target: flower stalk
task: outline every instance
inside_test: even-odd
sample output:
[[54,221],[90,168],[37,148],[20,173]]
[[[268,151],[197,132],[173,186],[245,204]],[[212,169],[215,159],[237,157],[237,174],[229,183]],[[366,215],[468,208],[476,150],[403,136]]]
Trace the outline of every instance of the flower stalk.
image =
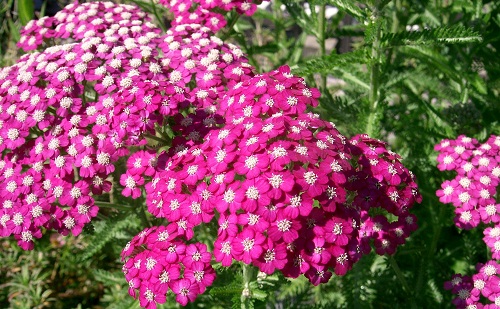
[[[320,47],[320,56],[322,57],[326,55],[326,37],[325,33],[326,27],[326,4],[324,4],[320,6],[318,16],[318,35],[317,39]],[[320,87],[319,87],[322,91],[326,91],[326,87],[327,75],[323,74],[322,74],[320,78],[321,78],[320,83]]]
[[376,28],[375,32],[375,36],[372,43],[371,57],[370,80],[369,103],[369,114],[365,132],[370,136],[375,137],[378,135],[376,129],[379,126],[377,125],[378,119],[378,109],[380,98],[379,82],[380,76],[380,66],[379,68],[381,53],[380,52],[381,27],[378,21],[379,16],[378,15],[379,13],[377,5],[375,7],[372,14],[372,24],[374,24]]
[[250,265],[246,265],[248,264],[241,263],[242,267],[243,277],[242,288],[243,288],[241,296],[241,308],[244,309],[252,308],[252,292],[250,288],[250,284],[254,279],[255,273],[255,269]]

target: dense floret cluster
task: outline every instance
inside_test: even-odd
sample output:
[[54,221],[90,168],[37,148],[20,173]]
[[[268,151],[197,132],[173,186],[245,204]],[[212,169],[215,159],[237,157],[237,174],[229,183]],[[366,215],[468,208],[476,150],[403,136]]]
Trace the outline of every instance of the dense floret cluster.
[[104,2],[78,3],[76,2],[68,5],[52,17],[45,16],[37,20],[30,21],[22,30],[18,46],[27,51],[36,49],[45,42],[57,39],[70,39],[70,42],[80,41],[85,38],[96,37],[103,38],[111,36],[124,40],[130,38],[138,38],[152,32],[159,33],[160,29],[150,22],[150,18],[136,6],[120,4],[116,4],[112,2]]
[[440,152],[438,159],[438,167],[441,171],[448,170],[457,172],[455,179],[445,181],[436,193],[442,203],[452,203],[455,208],[455,222],[458,227],[464,229],[471,229],[476,227],[481,223],[489,225],[484,231],[484,241],[492,254],[492,260],[483,265],[478,263],[477,267],[478,273],[472,276],[455,275],[452,280],[446,283],[444,287],[457,296],[453,302],[458,308],[497,308],[500,304],[500,294],[499,283],[500,265],[496,262],[500,257],[500,207],[495,198],[497,194],[496,188],[499,182],[500,172],[500,136],[491,136],[483,145],[474,139],[464,136],[460,136],[455,140],[444,140],[434,148]]
[[496,224],[500,221],[500,206],[495,199],[497,186],[499,182],[500,172],[500,159],[498,155],[500,150],[500,137],[492,136],[484,143],[480,144],[477,140],[464,136],[460,136],[455,140],[444,140],[434,148],[439,151],[438,162],[438,168],[442,171],[447,170],[456,171],[457,175],[453,180],[445,181],[437,192],[438,197],[442,203],[452,203],[455,208],[455,222],[458,227],[465,229],[470,229],[475,227],[481,222],[488,224],[492,222]]
[[196,0],[192,1],[180,0],[159,0],[159,3],[168,8],[174,14],[174,19],[171,23],[172,27],[183,24],[198,24],[209,28],[213,31],[216,32],[226,26],[227,22],[224,16],[219,12],[227,12],[235,9],[238,14],[244,14],[250,16],[256,11],[257,5],[251,0]]
[[204,293],[207,287],[211,285],[215,278],[215,271],[211,265],[212,255],[205,244],[199,243],[186,244],[185,238],[178,233],[179,227],[175,222],[166,226],[147,228],[132,239],[122,252],[122,258],[127,260],[122,269],[129,284],[129,294],[135,298],[139,298],[141,306],[145,308],[156,308],[156,304],[165,303],[167,291],[172,291],[176,296],[176,301],[184,306],[189,302],[194,300],[198,295]]
[[[0,70],[0,237],[14,236],[23,249],[32,249],[42,230],[54,230],[64,235],[81,233],[82,229],[98,212],[98,197],[119,183],[121,195],[135,199],[145,197],[147,209],[154,217],[164,219],[166,225],[147,228],[128,243],[122,254],[130,295],[139,298],[141,306],[151,308],[166,301],[166,293],[171,290],[180,304],[185,305],[212,284],[216,274],[211,265],[212,255],[204,244],[195,242],[194,226],[215,221],[219,224],[214,240],[213,259],[228,267],[235,261],[254,265],[268,275],[279,269],[287,278],[304,275],[315,285],[328,281],[332,274],[342,275],[374,247],[377,254],[393,254],[416,228],[416,218],[410,214],[411,207],[421,199],[412,173],[404,167],[399,156],[389,150],[383,142],[361,134],[349,139],[341,134],[334,125],[308,110],[318,105],[319,91],[307,86],[304,79],[293,75],[286,65],[269,73],[256,74],[238,47],[224,42],[213,34],[227,23],[220,13],[234,9],[240,14],[252,14],[256,8],[255,3],[244,1],[160,1],[176,15],[172,28],[162,34],[137,7],[106,2],[71,4],[57,14],[28,24],[23,31],[20,45],[28,51],[53,41],[65,43],[23,56],[16,65]],[[114,171],[120,158],[127,158],[123,171]]]
[[[157,134],[156,127],[183,121],[180,111],[193,107],[204,108],[213,113],[214,103],[223,91],[251,72],[240,50],[235,45],[228,45],[212,35],[209,29],[198,25],[182,25],[161,36],[155,30],[136,37],[125,31],[102,32],[98,26],[94,32],[102,35],[84,37],[77,43],[58,45],[25,56],[14,66],[2,69],[0,76],[0,106],[2,110],[2,126],[0,134],[0,146],[3,151],[0,179],[3,184],[0,191],[5,200],[0,211],[1,236],[15,235],[24,249],[33,249],[33,239],[41,237],[40,228],[53,229],[64,235],[71,232],[76,236],[98,211],[93,196],[111,190],[110,174],[115,170],[114,163],[121,157],[128,155],[130,146],[140,146],[148,143],[147,136],[153,137]],[[109,7],[107,3],[94,3],[65,9],[82,13],[81,6],[87,11],[100,11],[102,5]],[[120,182],[124,187],[123,193],[140,194],[133,179],[126,179]],[[121,12],[132,9],[113,5],[114,10]],[[193,78],[197,86],[187,85]],[[179,135],[187,130],[178,130]],[[187,139],[179,137],[176,141]]]
[[500,307],[500,265],[495,261],[489,261],[484,264],[478,264],[476,267],[477,273],[472,276],[466,276],[459,274],[453,276],[451,280],[445,283],[445,289],[449,290],[456,296],[452,302],[457,308],[476,309],[494,309]]
[[[307,106],[316,106],[319,92],[306,86],[303,79],[292,75],[286,66],[270,73],[256,76],[234,86],[222,100],[220,110],[225,110],[226,126],[209,131],[200,142],[173,148],[158,155],[156,170],[145,174],[141,168],[128,170],[126,177],[137,177],[145,186],[148,210],[155,216],[177,224],[179,234],[190,240],[193,236],[193,227],[217,218],[219,226],[214,252],[215,260],[228,267],[235,260],[256,266],[267,275],[279,270],[286,276],[295,278],[303,273],[314,285],[328,281],[332,274],[328,269],[333,269],[336,274],[343,275],[362,255],[370,251],[372,239],[378,254],[394,253],[396,246],[403,243],[416,226],[415,217],[409,214],[409,210],[415,201],[420,200],[412,174],[400,163],[399,156],[387,150],[384,143],[362,135],[349,140],[338,132],[334,125],[306,112]],[[381,214],[373,216],[370,210],[379,208]],[[388,212],[398,219],[388,221]],[[129,165],[136,161],[131,157]],[[144,174],[152,178],[144,180]]]

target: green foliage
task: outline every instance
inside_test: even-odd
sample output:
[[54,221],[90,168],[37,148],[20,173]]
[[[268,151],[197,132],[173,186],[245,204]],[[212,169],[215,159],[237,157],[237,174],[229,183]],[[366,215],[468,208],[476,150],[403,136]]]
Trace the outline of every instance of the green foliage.
[[358,19],[358,21],[362,22],[368,18],[369,14],[368,10],[361,9],[359,5],[356,2],[347,0],[314,0],[309,3],[315,5],[330,5],[336,7],[354,17]]
[[130,230],[137,232],[141,230],[141,223],[137,216],[133,214],[127,214],[120,217],[116,217],[105,221],[101,221],[97,224],[94,224],[95,228],[94,235],[88,240],[89,244],[81,255],[79,255],[81,261],[93,258],[109,243],[118,239],[130,239],[131,235],[135,235],[134,232],[126,232]]
[[419,45],[424,45],[443,44],[447,43],[451,44],[466,43],[472,43],[481,42],[482,38],[479,33],[473,30],[473,28],[466,28],[462,25],[456,25],[458,26],[446,27],[441,27],[426,29],[421,30],[423,31],[404,31],[396,33],[388,33],[382,36],[381,40],[387,47],[396,46]]
[[18,11],[20,22],[21,20],[22,25],[25,25],[34,18],[34,1],[30,0],[17,0]]

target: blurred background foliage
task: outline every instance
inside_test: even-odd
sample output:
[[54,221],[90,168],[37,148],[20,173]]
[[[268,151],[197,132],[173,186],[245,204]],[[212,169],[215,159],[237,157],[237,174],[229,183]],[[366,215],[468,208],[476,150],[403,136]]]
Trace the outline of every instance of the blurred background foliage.
[[[336,124],[340,131],[349,136],[359,133],[366,133],[388,142],[392,150],[402,155],[405,165],[416,174],[424,201],[414,209],[419,221],[419,228],[393,257],[370,255],[365,257],[344,277],[333,277],[328,284],[313,287],[303,278],[290,281],[279,275],[259,276],[253,284],[255,308],[447,308],[452,306],[450,294],[442,288],[455,272],[472,273],[475,263],[487,261],[488,253],[482,241],[482,230],[460,231],[453,225],[453,206],[440,204],[434,193],[450,175],[437,171],[433,146],[441,140],[464,134],[483,141],[491,134],[500,134],[499,118],[500,114],[500,5],[498,1],[460,0],[369,0],[361,1],[339,0],[275,0],[263,4],[253,17],[228,15],[229,26],[219,36],[240,46],[258,71],[265,72],[286,64],[322,91],[321,104],[315,111]],[[129,202],[114,191],[115,202],[125,207],[119,212],[106,203],[107,197],[102,197],[100,214],[78,238],[45,235],[32,252],[23,252],[9,238],[0,242],[0,308],[138,308],[139,304],[128,295],[128,287],[122,275],[119,254],[125,244],[143,227],[156,222],[144,212],[144,201]],[[27,18],[53,14],[66,3],[46,0],[37,3],[26,0],[2,0],[0,4],[0,66],[11,65],[22,53],[15,47],[20,28]],[[191,308],[238,308],[241,291],[241,269],[236,265],[227,269],[218,266],[218,278],[212,287],[193,304]],[[129,0],[122,3],[134,3],[151,12],[153,1]],[[207,237],[215,227],[206,226],[196,233]],[[179,307],[171,298],[159,308]],[[170,16],[165,10],[158,10],[167,24]]]

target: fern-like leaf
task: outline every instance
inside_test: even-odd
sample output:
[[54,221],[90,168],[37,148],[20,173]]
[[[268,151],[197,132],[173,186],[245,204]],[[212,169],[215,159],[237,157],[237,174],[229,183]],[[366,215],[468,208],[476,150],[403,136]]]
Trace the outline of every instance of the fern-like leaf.
[[105,225],[94,234],[88,242],[89,244],[82,255],[80,256],[80,260],[84,261],[90,258],[96,254],[107,244],[111,242],[116,239],[118,235],[122,234],[124,230],[131,229],[136,229],[140,226],[140,222],[137,216],[129,214],[125,217],[115,220],[106,221]]
[[215,296],[224,296],[241,295],[242,289],[241,284],[235,283],[231,283],[231,284],[221,287],[212,287],[209,292],[210,295]]
[[124,276],[122,272],[112,272],[101,269],[96,269],[92,271],[92,272],[96,280],[103,283],[105,285],[116,284],[114,283],[123,284],[124,282]]
[[340,54],[334,54],[322,57],[315,58],[308,61],[292,68],[294,74],[303,76],[316,73],[325,74],[331,73],[334,69],[338,69],[343,67],[347,67],[354,63],[362,64],[368,62],[368,53],[367,49],[362,48],[358,50],[350,53]]
[[395,46],[416,45],[448,44],[450,44],[482,42],[482,36],[471,28],[466,28],[460,24],[460,26],[442,27],[420,30],[422,31],[404,31],[396,33],[387,33],[382,36],[381,42],[385,45],[391,47]]

